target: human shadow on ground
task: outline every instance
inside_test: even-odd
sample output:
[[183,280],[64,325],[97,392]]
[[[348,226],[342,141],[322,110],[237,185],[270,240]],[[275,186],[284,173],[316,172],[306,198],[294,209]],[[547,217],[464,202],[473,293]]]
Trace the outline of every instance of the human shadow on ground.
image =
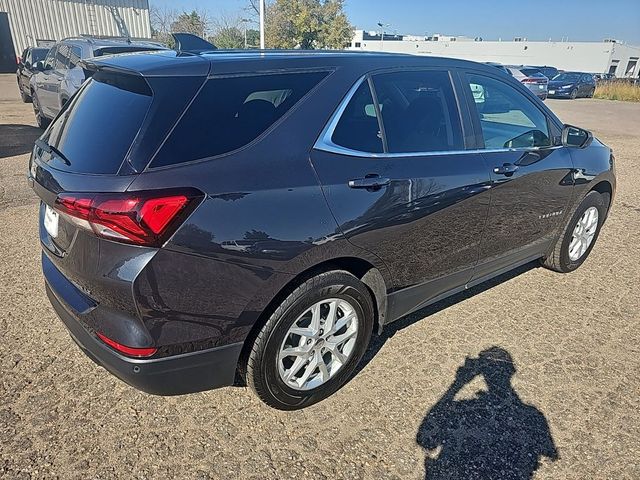
[[12,157],[30,152],[33,148],[35,140],[42,135],[43,130],[34,126],[19,124],[0,124],[0,158]]
[[[494,346],[480,353],[477,358],[467,358],[462,366],[458,368],[454,381],[438,401],[426,414],[417,432],[416,441],[425,451],[425,480],[479,479],[526,480],[532,478],[543,456],[556,461],[558,453],[544,415],[536,407],[523,403],[510,382],[517,368],[507,350]],[[476,392],[475,396],[457,399],[463,388],[479,375],[484,378],[487,389]]]

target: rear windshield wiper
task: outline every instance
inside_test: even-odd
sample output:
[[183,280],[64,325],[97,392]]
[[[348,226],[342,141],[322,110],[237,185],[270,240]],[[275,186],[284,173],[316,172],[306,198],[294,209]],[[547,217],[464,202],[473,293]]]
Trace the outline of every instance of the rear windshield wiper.
[[35,145],[47,153],[52,154],[59,158],[59,159],[69,167],[71,163],[64,154],[57,149],[57,148],[50,145],[41,139],[37,139],[35,142]]

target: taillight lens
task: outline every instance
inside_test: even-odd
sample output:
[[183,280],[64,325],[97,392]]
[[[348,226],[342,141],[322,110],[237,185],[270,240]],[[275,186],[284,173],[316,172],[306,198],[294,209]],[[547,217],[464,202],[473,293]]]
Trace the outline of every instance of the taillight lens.
[[102,341],[111,347],[118,352],[131,357],[144,358],[149,357],[153,355],[157,352],[157,348],[153,347],[139,348],[126,346],[115,341],[109,338],[103,334],[98,332],[97,335]]
[[98,236],[127,243],[150,246],[159,246],[176,229],[180,222],[188,215],[203,196],[199,191],[153,191],[118,194],[76,194],[70,193],[60,194],[56,201],[56,209],[68,216],[70,221],[80,227],[92,231]]

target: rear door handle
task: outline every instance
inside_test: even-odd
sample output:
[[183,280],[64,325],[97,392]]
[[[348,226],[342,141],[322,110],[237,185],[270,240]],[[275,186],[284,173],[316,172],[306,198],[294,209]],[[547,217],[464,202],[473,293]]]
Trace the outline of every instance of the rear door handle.
[[363,178],[351,180],[348,182],[349,188],[360,188],[371,189],[380,188],[389,184],[391,179],[381,177],[376,174],[369,174]]
[[510,163],[504,163],[503,165],[494,167],[493,172],[497,174],[506,175],[504,176],[509,176],[513,175],[513,173],[517,171],[519,167],[517,165]]

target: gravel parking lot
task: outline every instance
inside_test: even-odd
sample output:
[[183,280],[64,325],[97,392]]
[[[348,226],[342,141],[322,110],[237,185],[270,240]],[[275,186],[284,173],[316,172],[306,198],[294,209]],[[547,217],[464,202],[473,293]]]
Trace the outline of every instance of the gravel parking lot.
[[[25,182],[30,147],[40,132],[35,126],[31,105],[20,103],[14,75],[0,76],[0,475],[5,478],[370,478],[383,479],[453,478],[454,467],[497,466],[496,478],[528,478],[540,457],[535,479],[640,479],[640,183],[637,177],[640,164],[640,105],[596,100],[547,101],[564,121],[592,129],[600,139],[615,149],[619,185],[613,209],[592,255],[580,270],[565,276],[532,265],[447,301],[402,321],[374,343],[359,374],[336,395],[304,411],[285,413],[266,408],[247,388],[236,387],[179,397],[153,397],[134,390],[92,363],[74,344],[46,301],[40,269],[36,198]],[[453,400],[446,395],[466,357],[475,357],[490,347],[493,353],[516,364],[512,387],[490,397],[477,391],[489,388],[479,376],[465,385]]]

